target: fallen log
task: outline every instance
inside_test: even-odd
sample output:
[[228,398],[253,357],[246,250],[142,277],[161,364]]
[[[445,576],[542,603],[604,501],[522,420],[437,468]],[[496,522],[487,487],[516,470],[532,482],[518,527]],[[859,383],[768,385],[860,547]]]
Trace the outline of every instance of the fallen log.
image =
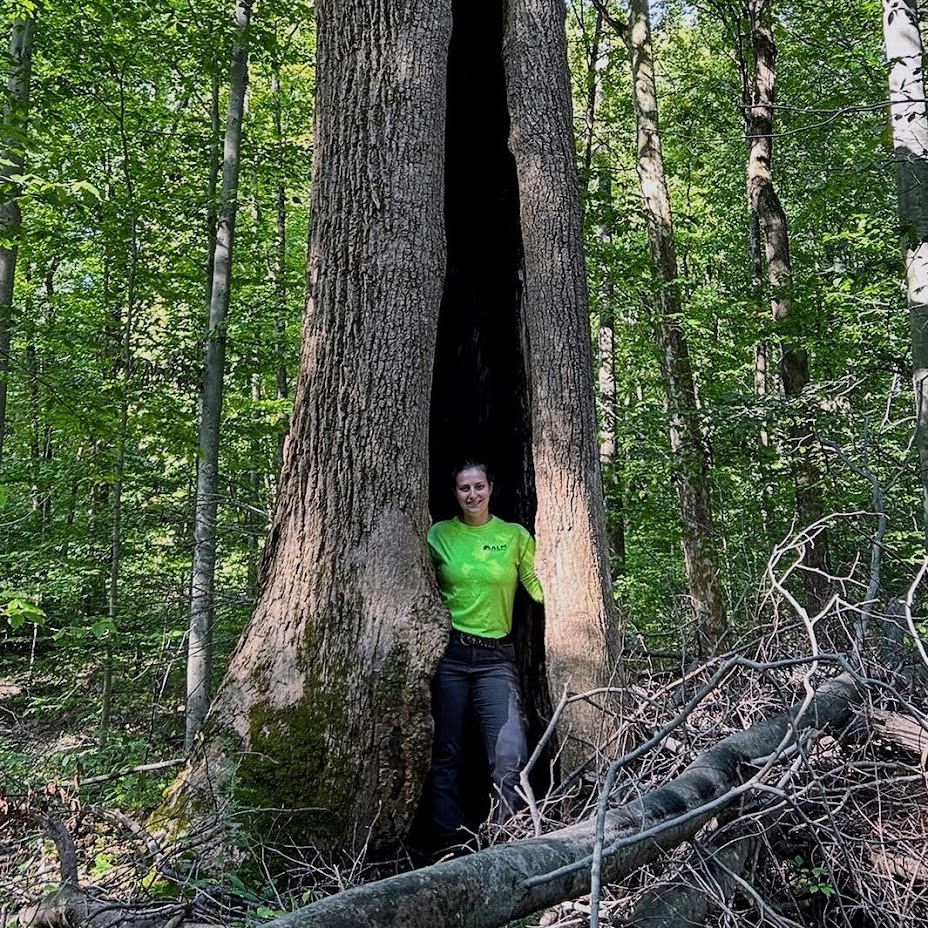
[[[541,836],[511,843],[351,889],[299,909],[273,922],[274,928],[448,928],[498,928],[508,922],[589,892],[592,857],[596,836],[595,823],[588,821]],[[841,726],[848,720],[859,691],[851,675],[844,674],[825,683],[817,693],[778,716],[730,736],[699,757],[674,780],[607,814],[602,838],[605,851],[601,866],[603,882],[615,882],[696,834],[712,817],[747,793],[759,758],[774,759],[805,730]]]
[[727,899],[738,888],[738,876],[744,868],[757,840],[752,836],[746,835],[718,843],[711,843],[701,850],[703,868],[708,882],[713,888],[712,893],[701,885],[680,880],[656,887],[641,900],[624,924],[625,928],[693,928],[706,922],[713,909],[717,898]]
[[879,737],[894,744],[904,750],[919,756],[924,760],[928,755],[928,730],[918,719],[913,716],[897,712],[884,711],[871,708],[868,713],[872,729]]

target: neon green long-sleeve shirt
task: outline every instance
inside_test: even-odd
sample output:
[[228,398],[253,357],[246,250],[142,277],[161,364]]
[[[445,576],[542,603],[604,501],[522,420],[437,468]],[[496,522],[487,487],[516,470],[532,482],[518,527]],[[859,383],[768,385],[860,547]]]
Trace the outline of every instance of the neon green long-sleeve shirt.
[[517,583],[521,581],[530,596],[537,602],[543,602],[543,593],[534,569],[535,541],[523,526],[493,517],[482,526],[470,526],[456,518],[435,523],[428,532],[427,540],[430,553],[435,564],[439,587],[443,600],[451,613],[453,628],[466,633],[493,638],[503,637],[511,630],[513,605]]

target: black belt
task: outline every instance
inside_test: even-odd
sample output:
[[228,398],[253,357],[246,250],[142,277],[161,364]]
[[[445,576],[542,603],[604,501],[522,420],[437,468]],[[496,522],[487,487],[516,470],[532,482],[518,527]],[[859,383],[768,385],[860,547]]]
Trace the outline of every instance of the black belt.
[[508,644],[512,643],[512,636],[508,635],[498,638],[492,638],[470,634],[452,628],[450,641],[453,643],[458,643],[467,646],[491,649]]

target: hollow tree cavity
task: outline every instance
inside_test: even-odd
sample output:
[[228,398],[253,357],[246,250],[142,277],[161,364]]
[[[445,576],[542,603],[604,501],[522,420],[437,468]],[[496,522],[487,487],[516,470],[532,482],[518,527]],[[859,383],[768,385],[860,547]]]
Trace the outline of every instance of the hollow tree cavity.
[[[495,477],[493,513],[533,529],[536,505],[532,456],[531,414],[525,353],[526,337],[521,307],[522,245],[516,165],[508,144],[510,127],[502,53],[503,0],[453,0],[453,25],[448,57],[445,150],[444,209],[447,250],[447,263],[438,324],[430,419],[430,511],[434,520],[452,517],[458,511],[450,490],[452,467],[466,458],[487,463]],[[513,618],[531,738],[539,736],[550,710],[544,663],[543,611],[520,593]],[[548,763],[537,768],[547,772]]]

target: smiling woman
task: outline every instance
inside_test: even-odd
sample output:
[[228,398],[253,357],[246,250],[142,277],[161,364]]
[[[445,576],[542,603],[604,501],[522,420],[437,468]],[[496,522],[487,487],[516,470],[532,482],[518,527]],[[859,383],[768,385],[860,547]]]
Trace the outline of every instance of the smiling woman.
[[462,808],[462,772],[468,717],[476,720],[493,784],[497,822],[505,821],[518,807],[520,801],[515,788],[520,771],[527,758],[526,725],[511,633],[514,598],[519,582],[537,603],[543,600],[542,590],[534,570],[535,541],[524,527],[493,517],[488,510],[494,487],[486,465],[469,461],[454,469],[454,493],[461,511],[459,516],[434,524],[428,533],[428,547],[435,566],[441,596],[451,615],[451,637],[432,684],[432,710],[435,723],[432,763],[428,790],[431,851],[440,853],[460,840],[465,814]]
[[462,511],[461,519],[469,525],[475,526],[484,524],[489,521],[489,501],[492,490],[486,466],[467,463],[457,474],[455,478],[455,494]]

